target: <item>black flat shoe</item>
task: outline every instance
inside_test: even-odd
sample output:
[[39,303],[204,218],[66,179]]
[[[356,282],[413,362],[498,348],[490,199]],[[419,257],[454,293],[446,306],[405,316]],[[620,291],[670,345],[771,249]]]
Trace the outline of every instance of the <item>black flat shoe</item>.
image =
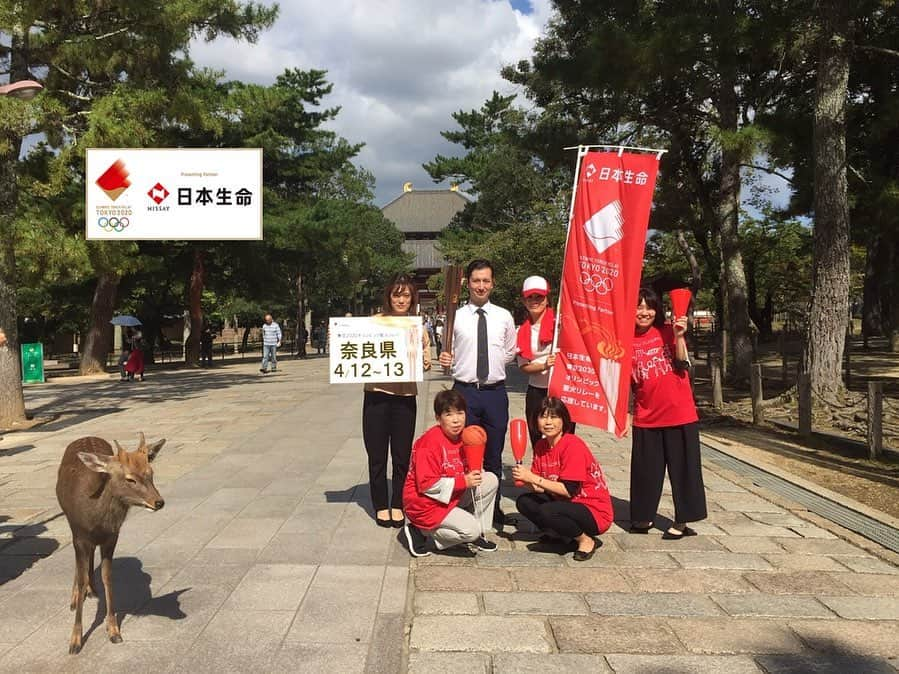
[[390,519],[391,526],[394,528],[403,528],[405,523],[404,519],[395,520],[397,519],[392,519],[391,521]]
[[375,520],[378,526],[382,527],[389,528],[393,527],[394,525],[391,519],[382,519],[376,517]]
[[595,539],[594,540],[594,545],[593,549],[587,552],[576,550],[573,555],[573,560],[576,561],[581,562],[590,560],[594,555],[597,549],[601,546],[601,542]]
[[697,532],[689,527],[684,527],[684,529],[680,532],[670,530],[670,529],[664,532],[661,538],[664,540],[679,540],[685,537],[694,536],[698,535]]
[[629,533],[636,534],[648,534],[653,527],[651,523],[650,525],[645,527],[633,525],[628,529]]

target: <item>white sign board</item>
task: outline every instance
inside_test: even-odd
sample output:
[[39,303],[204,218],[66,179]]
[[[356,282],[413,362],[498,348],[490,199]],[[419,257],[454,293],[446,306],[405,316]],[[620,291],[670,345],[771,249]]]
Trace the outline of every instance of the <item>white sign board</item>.
[[416,316],[380,316],[366,317],[331,318],[329,328],[330,368],[330,383],[412,382],[423,380],[423,328],[421,318]]
[[262,150],[257,148],[213,149],[104,149],[86,150],[86,239],[132,240],[161,239],[170,240],[262,240]]

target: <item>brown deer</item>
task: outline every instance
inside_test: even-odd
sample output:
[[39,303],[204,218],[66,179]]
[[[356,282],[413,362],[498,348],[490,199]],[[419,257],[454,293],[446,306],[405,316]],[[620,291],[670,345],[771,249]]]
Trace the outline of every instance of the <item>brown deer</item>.
[[166,441],[162,439],[148,446],[141,432],[139,446],[135,452],[127,452],[115,441],[117,454],[106,440],[96,437],[86,437],[73,441],[66,449],[59,468],[56,489],[57,498],[71,528],[76,560],[75,574],[70,608],[76,612],[69,648],[69,654],[79,653],[82,645],[82,614],[84,597],[97,595],[93,579],[94,557],[95,548],[99,545],[101,553],[101,572],[106,598],[106,630],[111,642],[119,644],[122,640],[113,605],[112,578],[112,560],[120,529],[131,506],[142,506],[152,511],[160,510],[165,504],[154,484],[151,464]]

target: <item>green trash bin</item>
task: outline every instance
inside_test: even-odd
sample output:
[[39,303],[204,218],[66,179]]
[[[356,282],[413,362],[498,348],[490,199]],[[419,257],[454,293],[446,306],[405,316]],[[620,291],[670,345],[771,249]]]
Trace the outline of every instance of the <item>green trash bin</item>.
[[42,383],[46,380],[44,378],[43,357],[43,345],[40,343],[21,344],[22,377],[23,383]]

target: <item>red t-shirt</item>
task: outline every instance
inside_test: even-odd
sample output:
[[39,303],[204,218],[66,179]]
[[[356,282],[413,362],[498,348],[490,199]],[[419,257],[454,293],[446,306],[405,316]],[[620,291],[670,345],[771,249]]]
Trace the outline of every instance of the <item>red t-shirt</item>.
[[[413,446],[410,458],[410,465],[403,491],[403,503],[405,514],[412,524],[424,530],[434,529],[443,521],[448,513],[458,505],[463,491],[466,487],[464,466],[460,452],[461,440],[453,442],[445,435],[439,425],[435,425],[421,436]],[[449,503],[445,504],[425,494],[438,480],[449,476],[456,481]]]
[[[559,440],[554,447],[550,447],[545,439],[540,439],[535,448],[531,469],[535,474],[552,481],[566,480],[580,482],[581,490],[569,500],[574,503],[581,503],[589,509],[600,533],[604,533],[615,519],[610,495],[602,469],[583,440],[575,435],[566,433]],[[564,497],[549,495],[561,501]]]
[[633,425],[637,427],[656,428],[678,426],[698,421],[698,417],[687,370],[676,370],[674,366],[675,340],[673,328],[667,324],[661,328],[651,327],[642,335],[636,334],[633,341],[632,376],[635,398]]

